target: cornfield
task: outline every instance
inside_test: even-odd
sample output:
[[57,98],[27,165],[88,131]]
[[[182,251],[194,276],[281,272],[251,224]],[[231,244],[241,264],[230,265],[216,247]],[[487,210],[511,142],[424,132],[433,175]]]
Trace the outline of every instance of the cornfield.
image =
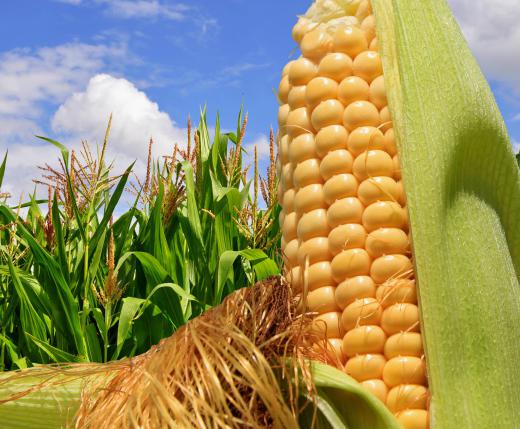
[[[258,160],[251,167],[243,164],[247,117],[239,115],[236,133],[221,133],[218,119],[213,137],[209,136],[204,111],[197,129],[192,131],[189,122],[187,140],[172,146],[171,154],[159,160],[149,158],[146,178],[134,176],[131,165],[122,173],[116,172],[106,157],[110,124],[103,145],[94,152],[85,142],[80,153],[69,152],[57,142],[47,140],[61,150],[60,167],[42,166],[42,177],[35,180],[48,191],[48,201],[39,201],[34,194],[28,202],[9,208],[9,199],[0,208],[0,320],[0,369],[25,369],[37,363],[82,362],[104,362],[143,353],[186,323],[220,302],[232,291],[279,273],[280,256],[277,250],[279,235],[275,227],[277,212],[274,142],[271,138],[271,159],[265,178],[259,177]],[[123,207],[122,196],[135,200],[130,208]],[[4,158],[1,170],[3,176],[8,159]],[[260,198],[263,194],[265,201],[263,210]]]

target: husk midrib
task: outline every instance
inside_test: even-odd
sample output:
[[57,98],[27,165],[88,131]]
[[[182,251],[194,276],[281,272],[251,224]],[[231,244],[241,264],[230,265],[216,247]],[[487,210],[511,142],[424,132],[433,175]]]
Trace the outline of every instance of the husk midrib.
[[505,128],[491,93],[445,2],[428,0],[422,2],[373,0],[390,105],[397,138],[404,184],[407,195],[422,316],[422,325],[432,398],[431,413],[433,428],[485,428],[489,427],[516,428],[519,413],[520,376],[515,367],[520,348],[520,289],[518,284],[520,225],[514,221],[514,213],[520,213],[520,180]]

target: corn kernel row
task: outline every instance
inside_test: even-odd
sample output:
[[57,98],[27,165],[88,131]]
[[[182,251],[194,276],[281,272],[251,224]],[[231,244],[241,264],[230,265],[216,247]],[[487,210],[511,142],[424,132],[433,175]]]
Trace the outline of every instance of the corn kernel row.
[[403,190],[393,128],[388,107],[382,66],[375,34],[375,21],[369,1],[356,1],[357,8],[343,25],[317,26],[301,18],[292,33],[303,55],[284,68],[279,88],[280,172],[279,200],[281,205],[282,250],[285,258],[285,274],[297,294],[305,290],[308,310],[317,314],[314,320],[315,329],[326,334],[330,348],[344,365],[344,370],[385,403],[406,429],[428,428],[427,378],[420,329],[416,289],[411,258],[405,194]]

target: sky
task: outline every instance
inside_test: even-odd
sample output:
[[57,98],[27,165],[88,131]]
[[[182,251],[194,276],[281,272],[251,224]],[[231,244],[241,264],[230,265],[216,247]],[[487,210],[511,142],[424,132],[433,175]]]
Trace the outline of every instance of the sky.
[[[41,175],[36,166],[55,162],[59,155],[55,148],[38,140],[34,135],[45,135],[77,149],[83,139],[93,145],[101,143],[110,112],[113,116],[109,153],[121,171],[135,160],[137,173],[144,171],[148,140],[153,136],[155,157],[171,152],[172,142],[185,142],[187,116],[196,121],[202,106],[207,105],[211,125],[218,111],[223,128],[234,129],[241,104],[249,114],[248,130],[245,146],[250,152],[255,144],[264,162],[269,153],[267,137],[271,126],[276,127],[277,105],[274,94],[283,65],[296,55],[291,29],[298,15],[308,8],[311,0],[218,0],[19,0],[1,2],[0,29],[0,154],[9,151],[7,171],[2,191],[11,193],[16,199],[34,189],[33,179]],[[492,88],[509,130],[513,144],[520,148],[520,27],[517,23],[520,12],[520,3],[516,0],[495,0],[491,8],[487,0],[448,0]]]

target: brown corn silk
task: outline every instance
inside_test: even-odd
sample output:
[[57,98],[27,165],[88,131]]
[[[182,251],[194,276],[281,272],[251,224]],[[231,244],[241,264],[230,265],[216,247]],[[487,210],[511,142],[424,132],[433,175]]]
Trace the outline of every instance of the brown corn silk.
[[[369,0],[344,2],[316,1],[304,17],[300,19],[292,31],[303,55],[284,68],[279,89],[279,129],[280,175],[279,200],[283,210],[281,214],[282,246],[285,262],[284,273],[295,293],[300,295],[302,306],[315,314],[313,330],[328,337],[329,352],[337,357],[337,365],[385,403],[406,429],[428,428],[428,386],[419,319],[419,312],[409,234],[407,211],[392,123],[387,103],[384,77],[375,28],[375,20]],[[334,3],[344,3],[339,9]]]
[[309,330],[310,321],[296,311],[290,287],[279,278],[273,278],[231,294],[222,304],[189,323],[146,353],[135,358],[103,364],[74,364],[55,367],[45,366],[15,373],[0,382],[0,387],[22,385],[30,387],[17,393],[13,387],[11,396],[0,398],[0,405],[12,403],[40,392],[50,394],[59,386],[73,384],[71,391],[81,390],[81,402],[75,414],[73,402],[63,415],[63,427],[90,428],[106,427],[108,421],[111,428],[294,428],[298,428],[298,417],[304,406],[300,405],[300,394],[314,396],[314,389],[310,378],[309,359],[325,361],[332,365],[334,361],[321,350],[311,347],[316,338]]

